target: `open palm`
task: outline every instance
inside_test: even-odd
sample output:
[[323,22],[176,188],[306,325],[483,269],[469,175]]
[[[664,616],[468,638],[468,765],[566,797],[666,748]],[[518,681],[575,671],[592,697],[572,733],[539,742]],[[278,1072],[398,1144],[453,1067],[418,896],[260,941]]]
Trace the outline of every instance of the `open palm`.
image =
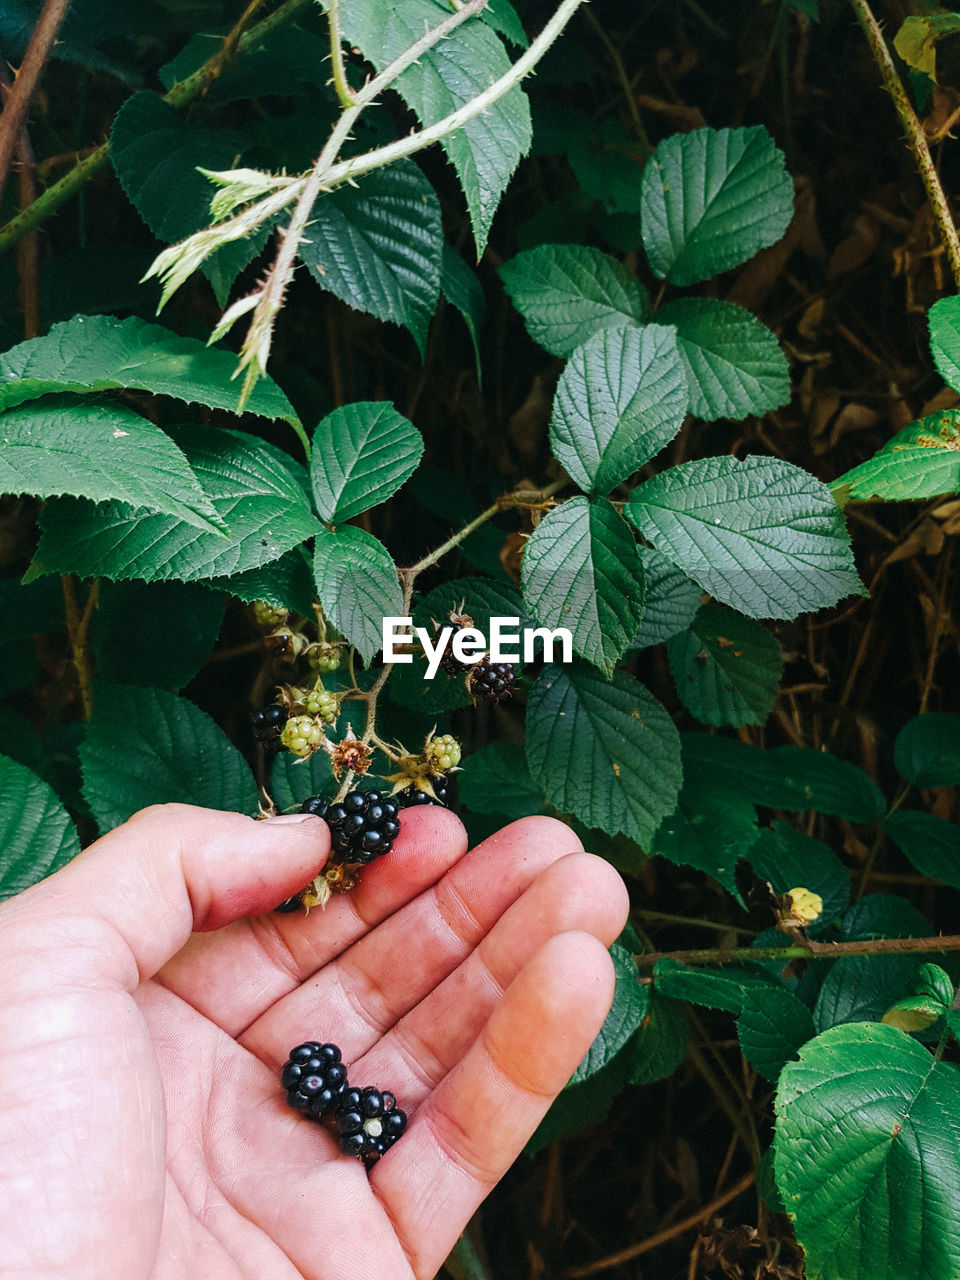
[[[306,917],[262,914],[312,876],[328,852],[328,830],[320,819],[300,814],[258,822],[236,815],[170,804],[143,811],[96,843],[67,868],[0,907],[0,1202],[4,1224],[4,1275],[217,1280],[228,1277],[407,1280],[434,1276],[474,1209],[511,1163],[594,1037],[612,999],[613,972],[605,948],[624,924],[626,900],[622,884],[607,864],[582,852],[568,828],[543,817],[513,823],[467,854],[460,822],[435,807],[408,810],[393,853],[368,868],[358,889]],[[306,1039],[338,1043],[353,1085],[390,1089],[411,1118],[406,1135],[370,1171],[340,1152],[331,1133],[287,1108],[277,1074],[290,1048]]]

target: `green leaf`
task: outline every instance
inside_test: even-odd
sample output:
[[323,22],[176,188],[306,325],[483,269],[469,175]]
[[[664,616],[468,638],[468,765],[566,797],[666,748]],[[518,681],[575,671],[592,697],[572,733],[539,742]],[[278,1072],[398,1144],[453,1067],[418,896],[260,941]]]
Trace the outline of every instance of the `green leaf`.
[[0,417],[0,492],[47,497],[69,494],[99,502],[115,499],[165,514],[212,534],[224,535],[225,527],[179,448],[161,429],[124,406],[81,402],[59,397],[8,411]]
[[607,493],[656,454],[675,437],[682,424],[687,404],[686,381],[672,326],[648,325],[641,329],[602,329],[574,352],[557,385],[550,428],[551,451],[579,487],[588,492]]
[[511,743],[495,742],[482,747],[467,758],[462,773],[458,775],[461,801],[466,808],[476,813],[497,813],[512,820],[544,812],[546,807],[530,776],[523,748]]
[[316,508],[322,520],[338,524],[343,523],[391,497],[415,470],[423,451],[423,441],[417,429],[388,402],[354,402],[335,409],[319,423],[313,436],[310,474]]
[[335,531],[321,529],[315,538],[314,575],[319,599],[327,616],[367,664],[382,645],[383,617],[402,615],[402,594],[396,568],[388,551],[375,537],[358,527],[347,525]]
[[[282,84],[284,94],[292,94],[298,85],[309,85],[322,90],[329,82],[329,44],[323,35],[296,25],[274,29],[260,38],[256,46],[244,48],[242,57],[229,59],[220,64],[218,75],[204,89],[204,103],[225,105],[236,101],[276,94]],[[178,54],[157,71],[158,78],[166,91],[196,71],[223,48],[224,35],[204,30],[194,35]],[[322,110],[325,104],[312,94],[315,109]]]
[[835,815],[857,823],[873,823],[885,813],[887,803],[875,783],[856,766],[814,748],[781,747],[767,750],[734,740],[704,733],[684,733],[682,737],[685,772],[695,770],[760,805],[775,809],[808,810]]
[[960,491],[960,411],[945,410],[927,416],[909,425],[894,436],[872,457],[840,476],[830,487],[839,499],[919,500]]
[[478,386],[482,386],[482,376],[480,356],[479,335],[486,313],[486,298],[480,281],[458,253],[445,243],[443,249],[440,286],[443,295],[462,315],[472,342],[475,359]]
[[229,538],[199,532],[180,521],[117,502],[97,505],[86,500],[63,498],[48,502],[41,517],[42,534],[30,574],[73,572],[86,577],[198,580],[245,572],[275,560],[322,527],[310,511],[304,491],[293,474],[290,459],[278,449],[244,432],[193,426],[177,438],[221,520],[231,529]]
[[814,1022],[809,1009],[798,997],[784,987],[772,986],[751,988],[745,992],[737,1025],[738,1037],[744,1056],[754,1069],[771,1082],[775,1082],[786,1063],[796,1059],[802,1046],[815,1035]]
[[93,618],[91,640],[99,674],[104,680],[156,686],[176,691],[186,685],[205,663],[216,643],[224,611],[224,596],[196,584],[173,582],[149,583],[136,581],[101,584],[98,608]]
[[862,897],[849,908],[841,924],[842,937],[846,940],[864,940],[888,937],[928,937],[933,932],[928,921],[913,905],[904,899],[891,894],[873,893]]
[[758,126],[744,129],[701,129],[685,134],[673,134],[660,143],[643,171],[641,195],[642,231],[645,249],[654,274],[676,285],[690,285],[744,263],[762,248],[772,245],[784,234],[793,214],[793,184],[785,169],[784,159],[765,128]]
[[[485,112],[441,142],[464,190],[478,257],[482,255],[496,208],[521,156],[529,149],[532,133],[528,101],[517,85]],[[499,39],[483,21],[471,21],[462,25],[451,38],[438,42],[392,84],[425,127],[435,123],[473,99],[510,68],[510,62]],[[407,0],[385,12],[381,0],[348,0],[342,6],[342,32],[348,43],[356,45],[379,72],[422,38],[424,32],[450,14],[440,0]]]
[[720,604],[709,603],[701,607],[688,630],[670,639],[667,648],[672,673],[681,701],[700,721],[714,725],[736,727],[745,724],[762,724],[772,710],[777,698],[783,662],[779,644],[769,630]]
[[882,1023],[906,1032],[914,1032],[926,1030],[939,1020],[946,1013],[946,1008],[942,1002],[925,995],[906,997],[897,1001],[883,1014]]
[[710,594],[748,616],[791,619],[803,612],[829,607],[850,594],[863,594],[843,518],[827,487],[809,473],[780,459],[752,456],[743,461],[727,456],[700,459],[673,467],[638,486],[631,494],[624,512],[650,542]]
[[663,995],[739,1015],[747,994],[757,989],[764,990],[779,986],[776,980],[759,967],[750,968],[732,965],[717,969],[696,968],[669,957],[664,957],[656,962],[653,971],[655,988]]
[[573,650],[608,674],[634,638],[642,617],[644,595],[643,572],[633,533],[612,505],[604,499],[591,501],[584,497],[573,497],[549,512],[534,529],[525,546],[521,568],[525,602],[541,624],[549,628],[566,627],[571,631]]
[[761,414],[789,403],[791,391],[787,360],[774,334],[750,312],[729,302],[707,298],[682,298],[668,304],[657,312],[657,323],[676,325],[679,352],[687,375],[690,413],[705,421],[727,418],[741,419],[751,414]]
[[645,688],[624,672],[615,672],[609,683],[590,669],[576,664],[567,670],[547,665],[532,687],[527,708],[526,753],[533,781],[556,808],[612,835],[623,834],[643,845],[648,844],[659,824],[675,805],[681,782],[679,739],[670,716]]
[[267,603],[309,617],[313,614],[314,588],[312,570],[303,547],[296,547],[279,558],[259,567],[227,577],[210,579],[205,583],[208,587],[229,593],[248,603],[261,600]]
[[330,758],[322,749],[305,758],[298,758],[288,751],[279,752],[272,766],[270,778],[270,793],[276,807],[281,812],[296,812],[307,798],[318,795],[331,800],[336,793],[336,784],[333,776]]
[[63,866],[80,851],[76,830],[67,812],[48,783],[36,776],[30,769],[6,756],[0,755],[0,900],[11,897]]
[[354,308],[408,328],[424,356],[427,330],[439,299],[443,237],[439,200],[430,184],[412,161],[402,160],[363,178],[357,186],[344,185],[323,195],[314,206],[306,238],[301,243],[298,254],[320,286]]
[[960,389],[960,298],[953,296],[940,299],[929,308],[928,317],[931,351],[936,365],[945,382],[954,390]]
[[84,794],[102,832],[119,825],[139,809],[154,803],[179,802],[254,815],[258,809],[259,792],[248,764],[211,717],[185,699],[162,689],[98,683],[94,691],[94,712],[80,750]]
[[640,627],[629,648],[639,649],[651,646],[669,639],[689,626],[698,611],[702,594],[698,585],[679,570],[661,553],[650,547],[639,546],[638,551],[643,569],[645,584],[644,612]]
[[509,296],[524,319],[530,337],[552,354],[566,358],[600,330],[643,325],[651,307],[646,290],[617,260],[597,249],[579,245],[545,244],[519,253],[500,268],[500,275]]
[[838,857],[828,846],[782,821],[776,821],[772,827],[763,830],[746,855],[753,870],[760,878],[770,883],[775,893],[784,894],[793,889],[803,887],[820,896],[823,902],[822,912],[807,928],[813,936],[834,923],[846,911],[850,898],[850,874]]
[[609,949],[615,972],[615,989],[612,1005],[600,1031],[568,1083],[572,1086],[583,1082],[607,1065],[621,1050],[646,1017],[648,1004],[648,989],[639,983],[636,964],[630,952],[615,942]]
[[[122,320],[109,316],[80,316],[52,327],[48,335],[21,343],[0,356],[0,411],[53,392],[98,392],[118,388],[134,389],[233,411],[240,393],[231,382],[237,364],[233,352],[209,347],[196,339],[181,337],[164,328],[132,316]],[[269,377],[261,376],[247,403],[249,413],[296,422],[296,414],[283,392]]]
[[716,785],[710,776],[685,769],[683,785],[674,812],[665,818],[653,837],[650,853],[664,857],[673,864],[691,866],[710,875],[739,898],[735,875],[737,861],[757,837],[757,816],[751,801],[731,790]]
[[900,730],[894,743],[894,763],[901,777],[921,789],[950,786],[960,783],[960,716],[943,713],[925,713],[912,718]]
[[960,827],[935,815],[919,811],[899,810],[885,818],[882,825],[887,834],[922,875],[938,879],[955,888],[960,888]]
[[627,1051],[630,1061],[630,1082],[638,1086],[669,1077],[681,1064],[686,1056],[689,1037],[689,1023],[684,1003],[664,998],[653,986],[647,987],[648,999],[646,1016]]
[[155,236],[169,245],[210,224],[210,202],[216,189],[198,169],[218,171],[235,167],[249,140],[235,130],[205,127],[189,123],[157,93],[143,89],[127,98],[114,118],[110,135],[110,159],[124,192]]
[[931,963],[924,963],[919,966],[914,978],[914,988],[918,994],[930,996],[943,1005],[950,1005],[954,999],[955,991],[954,984],[948,973],[941,966]]
[[582,1083],[564,1088],[554,1101],[545,1117],[525,1147],[525,1154],[533,1156],[556,1139],[582,1131],[588,1124],[598,1124],[605,1119],[615,1098],[623,1089],[627,1081],[628,1053],[624,1052],[612,1060],[608,1066]]
[[636,136],[618,118],[606,119],[599,127],[579,128],[580,120],[575,118],[575,127],[567,130],[566,143],[567,158],[582,191],[601,204],[607,214],[637,214],[642,204],[642,176],[646,160],[644,152],[637,144]]
[[461,612],[461,605],[478,629],[489,635],[491,618],[495,617],[518,618],[520,630],[536,627],[535,618],[527,609],[519,592],[509,583],[478,577],[455,578],[439,586],[416,602],[413,613],[415,623],[422,627],[429,627],[433,621],[442,622],[453,612]]
[[880,1024],[834,1027],[803,1046],[799,1061],[785,1066],[777,1088],[774,1157],[777,1183],[805,1254],[809,1280],[948,1280],[960,1273],[960,1194],[955,1173],[960,1164],[960,1072],[954,1064],[934,1061],[929,1052],[901,1031]]

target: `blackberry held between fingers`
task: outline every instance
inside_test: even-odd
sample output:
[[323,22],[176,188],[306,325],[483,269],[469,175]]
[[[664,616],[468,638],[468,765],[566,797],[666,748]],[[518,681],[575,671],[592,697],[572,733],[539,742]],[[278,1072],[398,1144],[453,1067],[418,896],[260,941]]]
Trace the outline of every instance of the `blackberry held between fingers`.
[[316,796],[303,802],[300,811],[314,813],[324,818],[331,829],[331,861],[360,864],[366,864],[389,852],[400,829],[398,820],[399,806],[396,800],[385,796],[377,791],[350,791],[338,803],[325,803]]
[[517,683],[516,669],[509,663],[493,663],[488,654],[471,669],[467,682],[468,691],[474,697],[484,697],[498,703],[511,696]]
[[292,1049],[281,1073],[281,1082],[286,1092],[286,1100],[292,1108],[314,1119],[319,1119],[334,1110],[347,1086],[347,1072],[341,1060],[341,1052],[336,1045],[307,1042]]
[[350,1088],[344,1090],[337,1105],[336,1122],[340,1137],[340,1147],[344,1154],[359,1157],[369,1164],[378,1159],[393,1145],[407,1128],[407,1114],[396,1105],[396,1099],[392,1093],[367,1087],[362,1089]]

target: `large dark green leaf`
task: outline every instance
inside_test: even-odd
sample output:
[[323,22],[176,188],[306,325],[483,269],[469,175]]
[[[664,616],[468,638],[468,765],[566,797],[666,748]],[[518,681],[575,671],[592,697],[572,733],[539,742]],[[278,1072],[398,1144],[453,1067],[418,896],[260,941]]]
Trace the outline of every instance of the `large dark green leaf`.
[[200,670],[215,646],[224,611],[224,596],[192,582],[103,582],[90,636],[99,675],[106,680],[180,690]]
[[367,663],[382,646],[383,619],[402,615],[402,594],[396,568],[388,551],[375,537],[356,526],[346,525],[335,531],[322,528],[315,538],[314,573],[318,596],[327,616]]
[[319,423],[313,436],[310,474],[317,511],[324,521],[340,524],[391,497],[415,470],[423,451],[423,441],[417,429],[388,402],[353,402],[334,410]]
[[507,291],[524,320],[531,338],[554,355],[567,357],[601,329],[626,327],[643,324],[649,309],[649,299],[643,287],[617,260],[597,249],[581,245],[545,244],[522,252],[501,266],[500,273]]
[[757,819],[754,806],[748,798],[716,784],[710,776],[690,770],[685,772],[683,785],[674,811],[665,818],[653,837],[650,852],[664,857],[673,864],[691,866],[710,875],[732,893],[738,895],[735,874],[737,861],[751,846],[757,835]]
[[862,500],[879,499],[890,501],[923,499],[960,492],[960,413],[953,408],[932,414],[912,423],[897,433],[872,457],[838,477],[831,487],[841,501],[844,497]]
[[[464,190],[478,256],[483,253],[494,212],[521,156],[528,151],[532,135],[529,108],[525,94],[517,85],[488,110],[443,140],[442,144]],[[488,25],[478,20],[463,24],[451,38],[438,42],[392,84],[425,126],[429,126],[470,101],[509,69],[510,62],[500,41]],[[360,48],[365,57],[380,71],[422,38],[424,32],[449,16],[450,9],[437,0],[409,0],[385,10],[381,0],[345,0],[341,7],[342,30],[347,41]]]
[[960,1070],[955,1064],[935,1061],[928,1050],[901,1031],[888,1026],[859,1024],[832,1028],[802,1047],[799,1062],[786,1064],[777,1088],[774,1157],[777,1184],[806,1256],[806,1273],[814,1280],[949,1280],[960,1274],[960,1191],[955,1173],[960,1164]]
[[60,498],[47,503],[41,518],[42,536],[30,571],[34,575],[72,572],[87,577],[199,580],[246,572],[275,560],[322,528],[310,510],[306,497],[284,453],[249,434],[223,429],[192,427],[177,438],[219,517],[230,529],[229,537],[199,532],[191,525],[116,501],[98,505],[85,499]]
[[247,762],[209,715],[185,699],[163,689],[103,684],[95,687],[94,712],[80,751],[85,796],[102,832],[115,827],[143,807],[155,803],[180,802],[255,815],[260,797]]
[[805,888],[818,895],[824,903],[820,915],[806,927],[813,936],[834,923],[846,911],[850,896],[850,874],[838,857],[828,846],[782,821],[777,821],[772,828],[763,830],[747,854],[750,865],[761,879],[770,883],[775,894],[784,894],[795,888]]
[[955,888],[960,888],[960,827],[933,814],[912,810],[900,810],[889,815],[884,821],[883,826],[888,835],[912,863],[923,875],[936,878]]
[[925,789],[960,784],[960,716],[944,713],[931,712],[914,717],[901,728],[894,745],[894,762],[902,778],[916,786]]
[[573,650],[607,673],[613,668],[636,634],[642,616],[644,596],[643,573],[633,532],[608,501],[574,497],[555,508],[541,520],[526,543],[522,563],[523,592],[526,603],[542,625],[553,630],[562,626],[571,631]]
[[495,742],[482,747],[468,757],[462,773],[458,775],[461,800],[466,807],[476,813],[496,813],[512,819],[542,813],[546,807],[530,776],[523,749],[513,743]]
[[743,263],[761,249],[775,243],[784,233],[793,215],[793,184],[785,169],[784,158],[764,127],[741,129],[701,129],[685,134],[675,133],[661,142],[643,171],[641,201],[643,242],[654,274],[677,285],[690,285]]
[[828,607],[850,594],[863,594],[842,516],[827,487],[807,472],[780,459],[752,456],[741,462],[731,457],[705,458],[675,466],[635,488],[624,512],[652,544],[717,599],[752,617],[793,618],[802,612]]
[[687,385],[673,327],[649,325],[639,329],[602,329],[574,352],[558,382],[550,428],[551,451],[584,492],[607,493],[656,454],[675,437],[682,424],[687,404]]
[[299,255],[321,287],[356,309],[406,327],[424,355],[427,329],[439,299],[443,240],[439,201],[429,182],[412,161],[401,161],[364,177],[356,187],[345,185],[323,195],[314,205],[308,232],[299,249]]
[[638,551],[643,568],[645,587],[644,612],[640,627],[630,647],[640,649],[660,643],[686,629],[696,616],[701,600],[702,593],[698,584],[684,574],[658,551],[651,547],[639,546]]
[[590,669],[576,664],[568,670],[548,665],[532,687],[527,710],[526,749],[531,775],[547,799],[560,811],[571,813],[588,825],[613,834],[623,834],[647,846],[661,820],[674,808],[681,781],[679,738],[668,713],[641,684],[625,673],[616,671],[609,682]]
[[61,867],[79,852],[79,842],[73,823],[51,787],[21,763],[0,754],[0,899],[12,896]]
[[672,673],[681,701],[701,722],[723,726],[764,723],[776,701],[783,662],[779,644],[769,631],[754,620],[746,618],[723,605],[709,603],[701,607],[689,628],[668,640],[668,651]]
[[[109,316],[80,316],[53,326],[48,335],[21,343],[0,356],[0,411],[53,392],[98,392],[118,388],[131,388],[220,409],[235,410],[239,393],[231,380],[236,368],[236,356],[229,351],[208,347],[197,339],[181,337],[160,326],[132,317],[122,320]],[[247,411],[267,417],[297,420],[292,405],[271,378],[262,375],[247,403]]]
[[621,1050],[642,1023],[647,1011],[648,999],[647,990],[638,981],[637,967],[629,951],[617,942],[609,949],[615,972],[615,988],[613,1002],[601,1029],[587,1053],[568,1083],[574,1085],[581,1083],[607,1065]]

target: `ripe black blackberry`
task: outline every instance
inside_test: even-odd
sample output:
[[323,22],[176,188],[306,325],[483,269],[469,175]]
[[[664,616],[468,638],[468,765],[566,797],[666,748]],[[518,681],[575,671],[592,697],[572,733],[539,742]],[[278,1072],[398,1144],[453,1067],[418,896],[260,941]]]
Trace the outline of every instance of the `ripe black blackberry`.
[[516,669],[509,663],[493,663],[487,654],[482,660],[473,666],[468,677],[467,687],[472,697],[484,697],[498,703],[511,696],[517,683]]
[[280,747],[280,737],[289,714],[285,707],[277,703],[271,703],[251,713],[250,717],[256,740],[269,748],[274,749]]
[[281,1073],[281,1082],[286,1092],[286,1100],[292,1108],[314,1119],[319,1119],[333,1111],[347,1087],[347,1071],[341,1060],[341,1052],[336,1045],[307,1042],[292,1049]]
[[407,1127],[407,1114],[396,1105],[396,1099],[392,1093],[367,1087],[362,1089],[350,1088],[343,1091],[337,1105],[336,1122],[340,1137],[340,1148],[346,1154],[360,1158],[369,1164],[380,1158],[397,1140]]
[[401,828],[398,820],[399,806],[396,800],[385,796],[380,791],[350,791],[338,803],[326,803],[319,797],[310,797],[301,804],[301,812],[313,813],[325,819],[331,830],[331,861],[364,865],[389,852]]
[[452,650],[453,639],[460,632],[466,629],[473,628],[473,620],[467,615],[453,610],[442,623],[434,623],[434,640],[438,639],[445,629],[447,629],[446,646],[439,662],[439,668],[450,675],[458,675],[469,668],[470,662],[463,662],[455,656]]
[[450,775],[444,774],[431,780],[435,796],[431,796],[426,792],[418,789],[412,784],[397,793],[393,798],[401,809],[423,805],[449,807],[451,798],[450,793]]

